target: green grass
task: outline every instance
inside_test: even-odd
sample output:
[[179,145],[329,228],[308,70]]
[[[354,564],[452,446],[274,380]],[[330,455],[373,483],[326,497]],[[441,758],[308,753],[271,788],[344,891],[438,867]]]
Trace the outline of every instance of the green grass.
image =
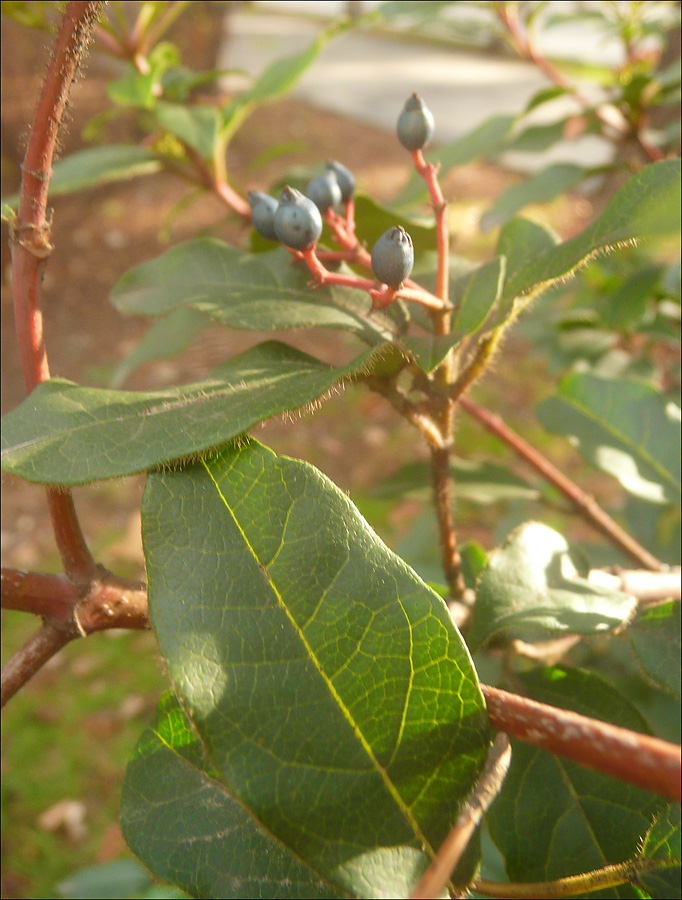
[[[2,816],[3,832],[3,898],[58,898],[57,883],[80,869],[110,859],[132,855],[121,848],[116,833],[120,793],[126,763],[155,705],[157,698],[167,685],[152,633],[108,633],[73,642],[9,702],[3,713],[2,755],[3,759]],[[62,830],[50,832],[39,825],[41,815],[64,799],[84,803],[86,834],[79,840],[70,839]],[[36,627],[26,615],[8,612],[3,615],[3,657],[9,656]],[[124,703],[138,697],[139,712],[129,716]]]

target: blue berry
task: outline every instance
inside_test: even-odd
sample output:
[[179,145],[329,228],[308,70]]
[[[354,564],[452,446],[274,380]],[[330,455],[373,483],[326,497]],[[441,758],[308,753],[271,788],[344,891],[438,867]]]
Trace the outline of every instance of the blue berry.
[[277,210],[274,216],[274,228],[277,238],[289,248],[302,251],[312,247],[320,237],[322,230],[322,221],[320,213],[316,205],[308,198],[293,188],[286,186],[282,192]]
[[433,116],[420,97],[415,92],[406,102],[397,122],[397,135],[400,142],[406,150],[413,151],[422,149],[428,142],[432,136],[434,129],[434,120]]
[[336,175],[333,171],[326,171],[325,173],[315,178],[309,182],[306,188],[305,195],[313,201],[323,215],[331,208],[341,203],[342,197],[342,193],[338,183]]
[[251,208],[252,216],[252,223],[257,232],[266,239],[275,241],[278,239],[274,227],[274,216],[278,207],[278,202],[272,197],[262,192],[253,190],[248,193],[247,199]]
[[414,261],[414,251],[411,237],[402,227],[396,226],[385,232],[375,244],[371,254],[371,261],[374,274],[380,282],[396,289],[408,278],[412,270]]
[[326,169],[334,173],[341,191],[341,199],[345,204],[352,198],[355,188],[355,178],[350,170],[335,160],[329,160],[326,164]]

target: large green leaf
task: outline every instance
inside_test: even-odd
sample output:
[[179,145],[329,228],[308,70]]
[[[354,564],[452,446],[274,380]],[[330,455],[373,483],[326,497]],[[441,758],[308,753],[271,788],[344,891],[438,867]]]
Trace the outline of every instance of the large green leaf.
[[656,605],[643,610],[636,618],[626,632],[628,638],[646,679],[661,689],[669,692],[679,699],[681,674],[680,659],[681,643],[680,600]]
[[639,882],[653,900],[667,900],[679,891],[680,881],[680,866],[682,859],[682,845],[680,833],[680,805],[674,805],[661,812],[647,833],[640,855],[642,859],[660,861],[662,867],[653,871],[638,873]]
[[531,204],[540,204],[548,202],[576,185],[585,178],[589,170],[577,165],[565,163],[552,165],[543,169],[521,184],[512,186],[500,194],[492,205],[481,217],[480,226],[484,232],[507,222],[520,210]]
[[259,825],[252,815],[232,796],[213,768],[200,741],[173,694],[162,697],[153,721],[143,735],[127,768],[121,801],[121,819],[124,836],[131,849],[161,878],[179,886],[193,897],[290,898],[339,896],[289,850]]
[[625,489],[636,496],[654,503],[680,503],[680,408],[660,392],[644,382],[623,379],[613,380],[585,373],[573,373],[562,379],[556,395],[541,403],[537,410],[538,419],[550,431],[568,437],[590,463],[618,479]]
[[670,160],[651,164],[630,179],[611,201],[604,212],[586,229],[575,237],[532,258],[508,280],[503,293],[502,301],[510,302],[519,295],[542,288],[570,274],[593,255],[626,242],[664,237],[679,234],[680,212],[680,160]]
[[312,326],[341,328],[351,331],[371,344],[391,337],[384,318],[368,315],[371,301],[364,292],[339,287],[314,289],[310,285],[311,275],[306,266],[293,264],[289,253],[281,247],[268,253],[249,254],[214,239],[198,239],[173,247],[158,258],[132,269],[118,282],[111,295],[112,302],[122,311],[158,315],[180,306],[192,307],[233,328],[264,331]]
[[[653,817],[666,805],[661,798],[533,747],[514,742],[510,769],[501,792],[488,813],[489,832],[506,860],[507,873],[512,881],[545,881],[581,873],[634,858]],[[627,698],[602,679],[590,673],[561,667],[552,667],[518,676],[522,690],[534,699],[644,733],[649,730],[641,716]],[[629,884],[593,896],[634,897],[639,896]]]
[[552,529],[539,523],[529,522],[515,530],[503,547],[491,553],[479,582],[473,623],[469,636],[470,647],[476,648],[494,636],[519,637],[528,640],[543,640],[548,636],[567,633],[592,634],[604,632],[622,625],[634,611],[636,604],[634,597],[588,582],[580,562],[576,560],[564,538]]
[[500,255],[469,273],[460,277],[455,283],[451,296],[452,301],[457,307],[453,323],[453,331],[461,337],[471,334],[483,325],[501,294],[506,274],[506,259],[504,255]]
[[[61,159],[54,164],[52,176],[49,187],[49,198],[106,183],[127,180],[143,175],[155,173],[161,169],[162,165],[160,161],[151,150],[145,147],[133,145],[107,145],[77,152]],[[19,199],[19,193],[3,199],[2,203],[16,209]]]
[[22,404],[2,419],[2,467],[30,481],[54,484],[73,485],[130,474],[210,450],[230,440],[262,420],[317,400],[335,385],[372,366],[386,351],[381,347],[360,356],[346,366],[334,367],[279,342],[266,342],[220,365],[208,378],[192,384],[143,392],[131,392],[83,387],[62,379],[52,379],[40,385]]
[[277,456],[248,439],[182,470],[150,475],[141,509],[151,617],[170,676],[220,782],[270,835],[287,847],[319,877],[354,896],[404,896],[414,884],[425,861],[447,833],[483,762],[489,738],[484,706],[470,658],[442,600],[377,538],[345,495],[312,466]]

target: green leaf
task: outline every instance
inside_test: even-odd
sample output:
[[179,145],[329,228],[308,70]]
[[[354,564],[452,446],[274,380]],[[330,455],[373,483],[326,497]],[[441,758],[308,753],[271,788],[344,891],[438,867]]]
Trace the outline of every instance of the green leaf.
[[638,881],[653,900],[665,900],[676,895],[679,890],[680,880],[680,862],[682,858],[682,850],[680,834],[680,805],[671,805],[660,813],[647,833],[640,855],[643,860],[656,860],[661,862],[661,868],[651,871],[638,873]]
[[247,116],[259,105],[271,102],[287,94],[317,57],[328,41],[352,26],[351,22],[337,21],[321,32],[310,45],[298,53],[281,57],[277,59],[264,69],[248,90],[242,93],[222,109],[222,133],[224,138],[231,138]]
[[149,72],[143,73],[138,72],[129,62],[126,67],[127,71],[122,77],[111,82],[107,86],[107,92],[111,100],[120,107],[131,107],[143,109],[152,109],[157,101],[155,89],[159,82],[159,74],[153,67]]
[[370,250],[379,238],[390,228],[396,226],[401,226],[408,232],[412,240],[416,256],[434,250],[436,243],[436,237],[435,226],[430,223],[426,225],[392,211],[381,206],[365,195],[357,193],[355,197],[356,234],[360,243],[364,242]]
[[369,343],[390,339],[391,334],[379,316],[369,316],[370,300],[365,293],[347,288],[310,288],[310,272],[304,265],[292,265],[290,254],[282,248],[256,255],[244,252],[214,239],[199,239],[175,246],[160,256],[129,271],[117,284],[111,294],[112,302],[122,311],[158,316],[180,306],[191,307],[232,328],[263,331],[314,326],[339,328],[351,331]]
[[647,383],[624,379],[612,380],[589,374],[574,373],[561,380],[557,394],[540,404],[537,410],[538,419],[549,431],[566,436],[590,463],[618,479],[627,492],[653,503],[680,503],[680,409],[664,395]]
[[[440,176],[456,166],[461,166],[480,158],[491,158],[503,149],[515,121],[515,117],[510,115],[496,115],[486,120],[464,136],[444,145],[427,155],[428,161],[440,163]],[[424,198],[428,193],[423,179],[415,173],[397,200],[396,206],[406,206]]]
[[160,702],[154,720],[142,736],[127,768],[121,799],[121,820],[124,837],[131,848],[157,876],[178,886],[194,897],[210,897],[325,898],[339,896],[273,836],[263,829],[249,811],[232,796],[207,758],[203,747],[174,695],[166,694]]
[[501,294],[506,272],[506,260],[504,256],[499,256],[460,278],[453,286],[451,299],[457,308],[452,330],[461,338],[474,332],[483,325]]
[[[501,792],[488,813],[490,833],[506,861],[506,869],[511,880],[524,882],[551,880],[581,873],[633,858],[653,817],[666,803],[659,797],[530,746],[513,741],[512,762]],[[551,667],[518,676],[523,691],[534,699],[596,718],[636,731],[648,733],[646,723],[628,699],[605,681],[591,673],[560,667]],[[638,896],[629,885],[609,889],[609,897],[633,897]]]
[[248,439],[184,470],[150,475],[142,504],[143,534],[151,618],[171,678],[216,774],[215,778],[265,829],[321,878],[353,896],[404,896],[412,888],[426,860],[446,835],[483,762],[490,737],[483,702],[470,658],[442,600],[375,536],[345,495],[312,466],[276,455]]
[[548,202],[581,182],[590,171],[584,167],[567,163],[551,165],[541,170],[521,184],[514,185],[501,193],[490,208],[481,216],[480,227],[485,232],[509,221],[517,212],[530,204],[540,204]]
[[71,900],[89,900],[94,897],[104,900],[118,900],[140,892],[150,885],[152,880],[148,872],[135,860],[113,860],[105,864],[93,866],[83,869],[59,883],[57,887],[60,895]]
[[653,606],[640,612],[626,632],[629,641],[646,679],[657,687],[680,698],[680,681],[682,676],[680,662],[681,644],[680,601],[671,601]]
[[179,353],[195,338],[198,333],[211,325],[211,321],[203,314],[189,307],[181,307],[172,311],[158,321],[153,323],[144,336],[135,347],[116,367],[111,377],[109,388],[120,388],[134,370],[145,364],[156,360],[171,357]]
[[[488,461],[476,461],[460,459],[450,459],[450,471],[454,480],[454,488],[457,499],[481,503],[494,503],[508,500],[527,499],[531,500],[539,498],[541,492],[503,467]],[[378,499],[399,499],[407,494],[415,494],[427,496],[431,488],[431,473],[427,463],[417,462],[405,465],[392,475],[378,483],[369,494]]]
[[501,302],[510,301],[522,294],[544,288],[555,281],[564,278],[596,253],[636,240],[646,240],[679,234],[680,210],[680,160],[668,160],[649,165],[627,182],[611,201],[604,212],[586,229],[575,237],[532,258],[508,279]]
[[284,344],[267,341],[217,367],[207,379],[183,386],[143,392],[130,392],[82,387],[62,379],[52,379],[39,385],[22,404],[2,419],[2,468],[38,483],[73,485],[140,472],[184,457],[198,455],[226,442],[268,417],[299,408],[322,397],[329,389],[370,366],[386,352],[383,346],[364,354],[345,366],[333,367]]
[[507,286],[517,275],[521,271],[535,260],[539,256],[555,249],[560,240],[548,227],[524,218],[514,218],[503,225],[499,234],[496,250],[497,256],[502,256],[506,259],[505,280],[505,294]]
[[212,160],[217,146],[221,123],[221,115],[218,109],[209,105],[199,105],[191,106],[160,101],[154,106],[154,116],[162,127],[189,146],[196,150],[204,160]]
[[[79,151],[54,163],[52,178],[49,187],[49,198],[102,184],[127,180],[144,175],[155,173],[162,168],[162,164],[148,148],[131,145],[110,145]],[[19,195],[18,193],[1,201],[15,209],[18,205]]]
[[587,580],[564,538],[554,530],[540,523],[530,522],[516,528],[503,547],[489,553],[488,563],[480,579],[473,622],[469,637],[470,646],[475,649],[494,636],[517,637],[527,640],[543,640],[548,636],[568,633],[597,634],[616,628],[629,618],[636,606],[636,599],[623,593],[595,585]]
[[461,343],[461,338],[457,335],[444,335],[424,336],[418,335],[403,337],[400,342],[409,352],[422,370],[428,374],[440,364],[451,349]]

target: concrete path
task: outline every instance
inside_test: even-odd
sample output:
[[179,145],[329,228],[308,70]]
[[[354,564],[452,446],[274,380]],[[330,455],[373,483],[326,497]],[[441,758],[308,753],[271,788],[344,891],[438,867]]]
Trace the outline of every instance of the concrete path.
[[[519,113],[533,94],[550,83],[532,64],[485,54],[468,53],[399,35],[394,37],[363,30],[353,30],[330,41],[293,90],[291,95],[324,109],[338,112],[383,127],[393,134],[399,112],[410,93],[419,92],[435,116],[436,126],[434,144],[444,143],[464,135],[492,115]],[[276,58],[302,50],[312,42],[324,23],[277,13],[277,7],[291,4],[256,4],[256,11],[239,11],[230,15],[230,37],[218,62],[221,68],[234,67],[255,75]],[[523,171],[533,171],[557,160],[597,165],[610,159],[610,147],[600,139],[588,136],[569,143],[563,143],[542,154],[509,154],[504,164]],[[576,110],[570,98],[560,98],[538,109],[533,120],[535,124],[553,120]],[[298,4],[302,6],[336,6],[340,4]]]

